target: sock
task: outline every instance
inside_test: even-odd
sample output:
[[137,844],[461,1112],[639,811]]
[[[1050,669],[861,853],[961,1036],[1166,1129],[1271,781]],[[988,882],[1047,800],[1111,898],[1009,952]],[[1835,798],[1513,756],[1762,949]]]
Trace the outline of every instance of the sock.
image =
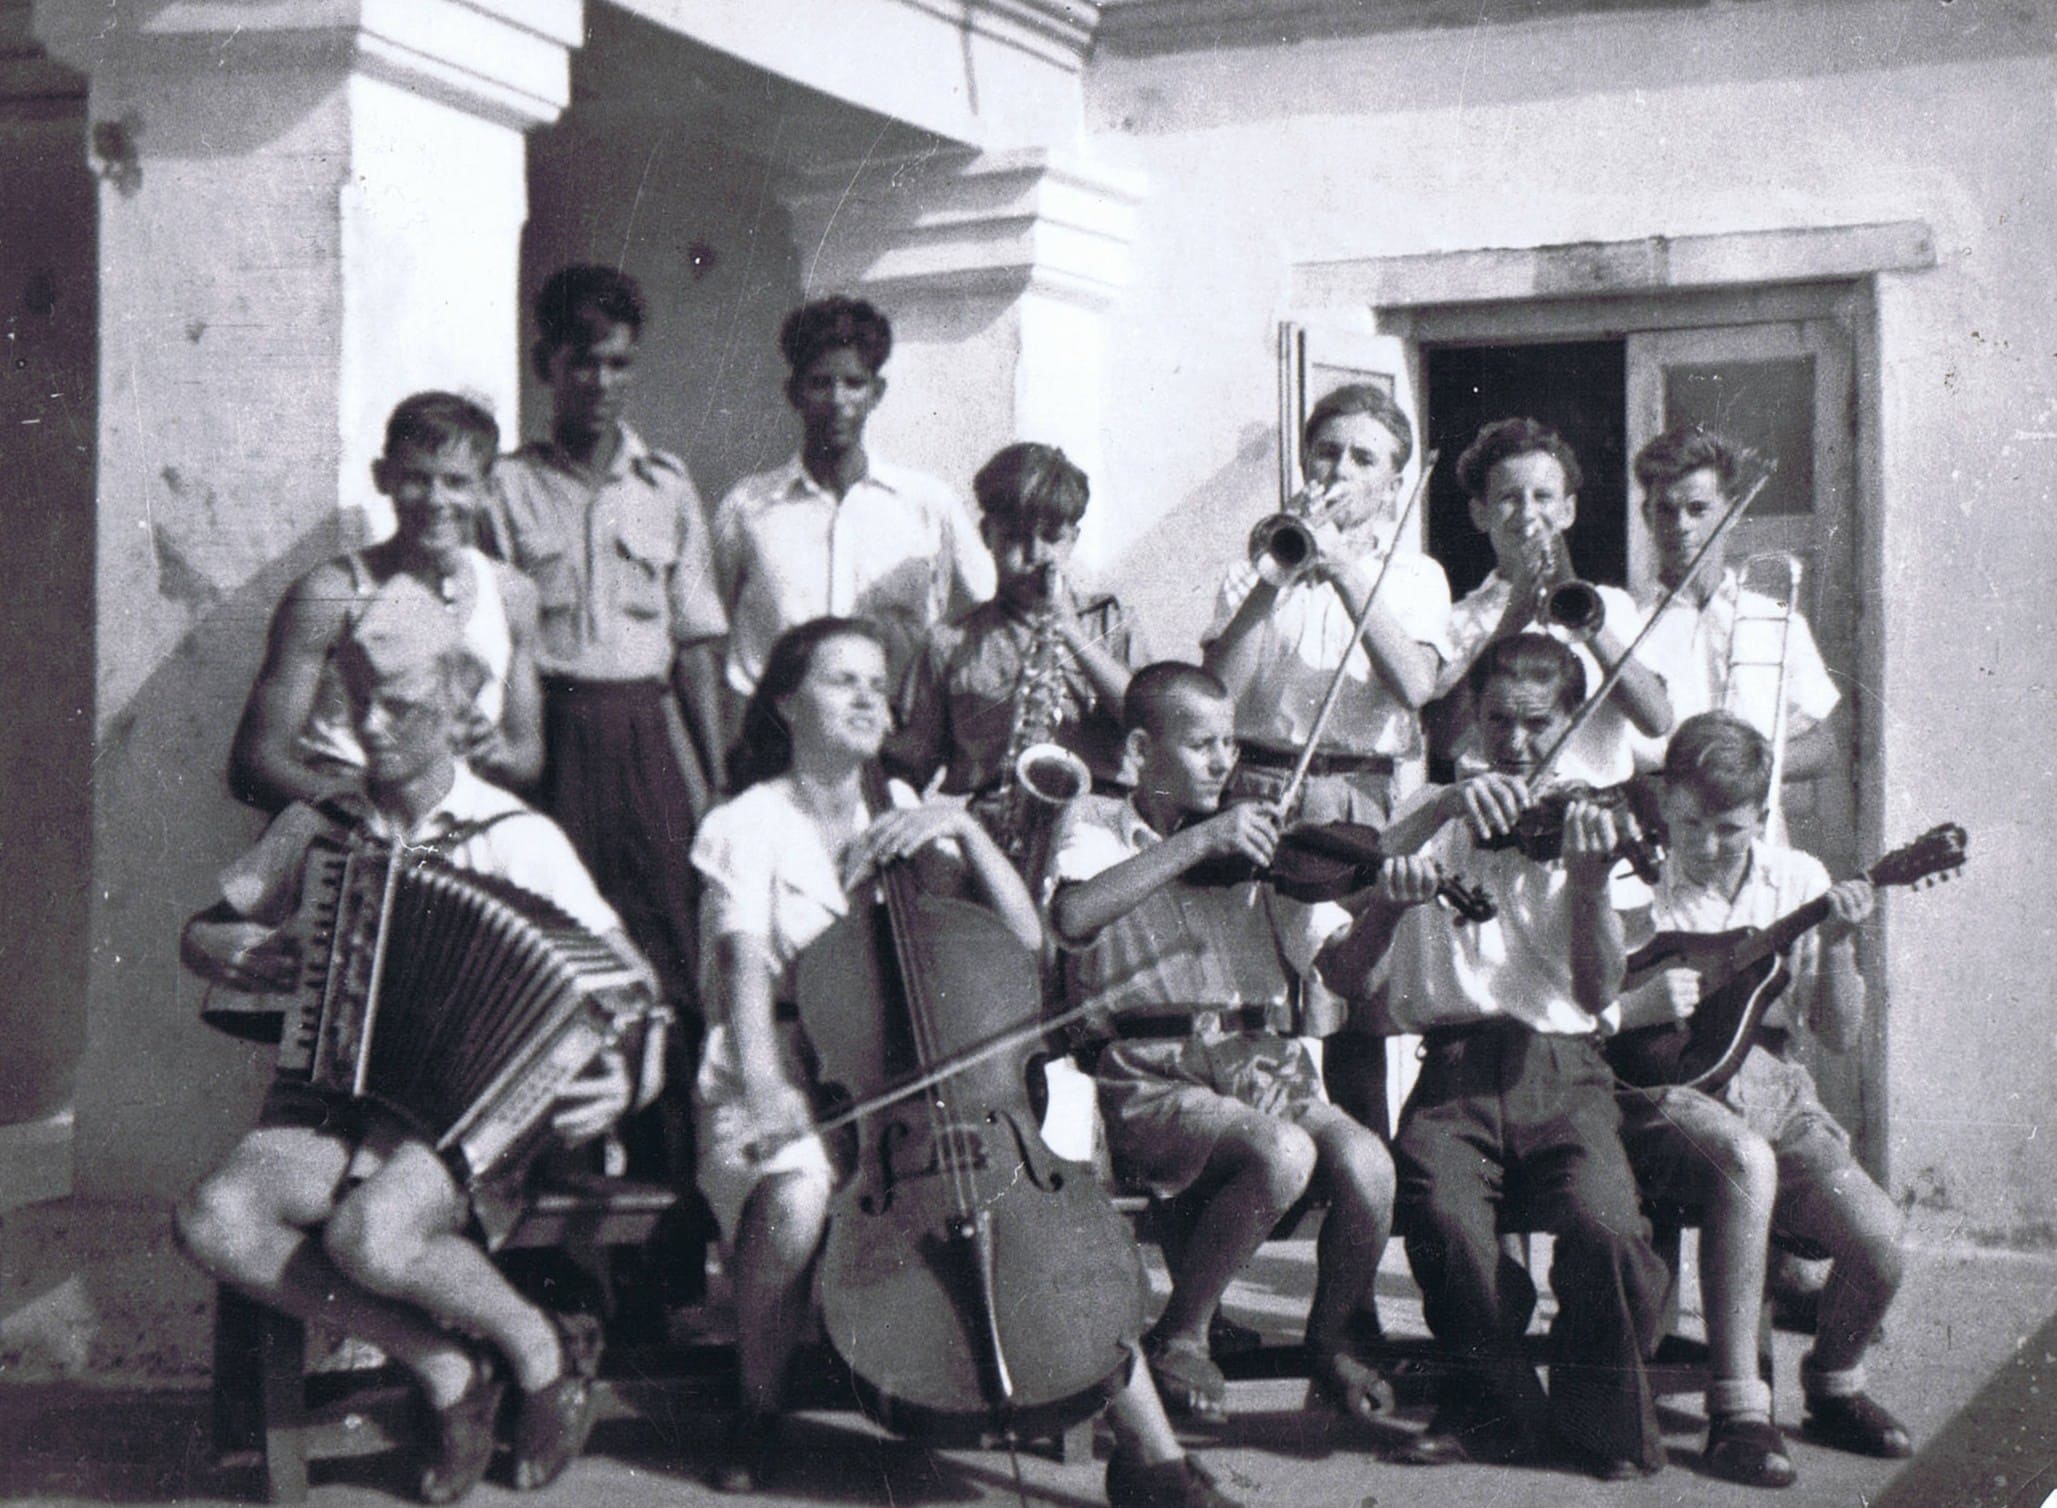
[[1742,1379],[1717,1379],[1710,1382],[1706,1394],[1706,1407],[1710,1419],[1737,1418],[1757,1422],[1770,1422],[1773,1392],[1768,1384],[1756,1377]]

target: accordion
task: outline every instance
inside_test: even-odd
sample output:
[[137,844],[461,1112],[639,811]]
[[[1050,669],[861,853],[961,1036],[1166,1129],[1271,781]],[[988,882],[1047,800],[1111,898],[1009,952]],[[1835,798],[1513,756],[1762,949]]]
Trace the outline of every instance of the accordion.
[[302,974],[285,1010],[278,1062],[280,1077],[383,1106],[437,1148],[468,1188],[514,1169],[546,1132],[548,1111],[564,1086],[649,1014],[652,1004],[644,974],[549,902],[505,880],[462,869],[421,848],[316,840],[308,851],[295,930]]

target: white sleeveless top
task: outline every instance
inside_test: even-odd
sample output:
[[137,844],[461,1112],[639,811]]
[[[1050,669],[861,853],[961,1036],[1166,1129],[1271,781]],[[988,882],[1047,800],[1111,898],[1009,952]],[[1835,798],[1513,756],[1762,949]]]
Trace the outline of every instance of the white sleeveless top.
[[[502,719],[512,654],[512,638],[506,608],[491,561],[480,551],[467,547],[462,554],[473,579],[473,608],[461,631],[462,643],[488,670],[473,702],[477,713],[495,727]],[[308,718],[298,738],[301,756],[348,769],[361,769],[365,761],[351,722],[348,699],[331,659],[324,667]],[[383,589],[372,577],[359,551],[342,556],[351,575],[354,600],[346,617],[353,626]]]

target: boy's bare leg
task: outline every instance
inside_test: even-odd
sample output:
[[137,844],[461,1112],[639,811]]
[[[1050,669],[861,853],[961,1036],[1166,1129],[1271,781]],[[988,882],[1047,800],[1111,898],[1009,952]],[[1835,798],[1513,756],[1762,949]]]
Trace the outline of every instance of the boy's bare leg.
[[471,1363],[463,1348],[418,1310],[371,1293],[344,1275],[307,1231],[326,1222],[335,1212],[335,1196],[354,1152],[350,1142],[306,1127],[263,1127],[245,1136],[219,1170],[205,1178],[176,1210],[180,1242],[201,1268],[265,1305],[302,1320],[334,1328],[371,1343],[419,1376],[433,1406],[444,1407],[461,1397],[471,1382]]
[[1347,1350],[1350,1315],[1369,1301],[1381,1256],[1390,1235],[1395,1176],[1390,1155],[1379,1138],[1345,1115],[1333,1114],[1307,1123],[1317,1149],[1317,1174],[1327,1191],[1328,1207],[1317,1244],[1317,1281],[1305,1331],[1309,1349],[1320,1354],[1339,1354]]
[[1202,1188],[1210,1187],[1172,1272],[1172,1293],[1154,1331],[1159,1336],[1205,1354],[1209,1323],[1226,1289],[1310,1183],[1317,1157],[1312,1139],[1298,1127],[1252,1110],[1218,1140],[1199,1183]]
[[1842,1372],[1858,1367],[1901,1282],[1904,1264],[1899,1248],[1900,1210],[1856,1162],[1840,1141],[1825,1130],[1812,1130],[1781,1151],[1778,1224],[1828,1248],[1833,1262],[1822,1296],[1816,1343],[1806,1363],[1809,1373]]

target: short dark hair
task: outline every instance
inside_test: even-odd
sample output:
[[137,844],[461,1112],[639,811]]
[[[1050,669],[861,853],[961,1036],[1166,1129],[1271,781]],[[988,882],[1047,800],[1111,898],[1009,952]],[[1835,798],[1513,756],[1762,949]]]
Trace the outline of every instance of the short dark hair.
[[1662,772],[1669,787],[1693,791],[1707,811],[1725,811],[1745,804],[1763,808],[1770,796],[1774,760],[1770,743],[1753,725],[1728,712],[1710,711],[1687,718],[1672,734]]
[[626,326],[639,337],[645,318],[645,302],[636,279],[615,268],[590,263],[563,267],[549,276],[538,292],[533,305],[542,351],[589,345],[604,337],[609,327]]
[[974,477],[973,489],[983,517],[1006,529],[1025,529],[1049,537],[1080,521],[1089,503],[1090,487],[1086,474],[1058,447],[1032,442],[1021,442],[1007,446],[992,456]]
[[1322,396],[1308,412],[1301,436],[1303,463],[1318,430],[1331,419],[1354,414],[1366,415],[1389,431],[1396,444],[1394,470],[1398,471],[1407,465],[1414,453],[1413,423],[1386,390],[1376,384],[1354,383],[1339,387]]
[[1490,642],[1469,671],[1469,685],[1475,699],[1483,697],[1491,682],[1506,679],[1520,685],[1550,690],[1559,711],[1568,716],[1576,713],[1585,696],[1585,668],[1569,647],[1546,634],[1522,633]]
[[1229,694],[1221,679],[1200,666],[1180,661],[1159,661],[1137,670],[1131,678],[1123,702],[1123,721],[1125,729],[1159,733],[1170,704],[1182,697],[1193,696],[1227,701]]
[[1576,494],[1583,482],[1582,470],[1571,447],[1555,429],[1530,417],[1502,419],[1484,426],[1457,461],[1457,478],[1470,499],[1483,499],[1492,468],[1506,460],[1530,453],[1543,453],[1555,459],[1562,470],[1567,494]]
[[756,686],[745,705],[738,740],[727,754],[726,771],[732,796],[755,784],[778,776],[790,769],[794,751],[790,730],[775,704],[800,687],[820,646],[845,636],[867,639],[886,651],[885,637],[876,625],[865,619],[825,616],[803,622],[781,634],[771,647]]
[[779,345],[791,373],[796,377],[826,352],[842,348],[852,348],[874,375],[884,366],[892,351],[893,335],[889,320],[867,301],[837,295],[808,303],[792,311],[782,324]]
[[499,452],[500,435],[496,420],[481,404],[460,395],[439,391],[413,393],[394,407],[386,424],[383,455],[392,459],[403,449],[413,449],[432,454],[458,442],[469,446],[478,458],[489,464]]
[[1636,480],[1648,497],[1701,469],[1713,470],[1723,496],[1730,495],[1739,473],[1742,455],[1738,447],[1718,433],[1697,424],[1671,428],[1648,442],[1636,455],[1631,467]]

